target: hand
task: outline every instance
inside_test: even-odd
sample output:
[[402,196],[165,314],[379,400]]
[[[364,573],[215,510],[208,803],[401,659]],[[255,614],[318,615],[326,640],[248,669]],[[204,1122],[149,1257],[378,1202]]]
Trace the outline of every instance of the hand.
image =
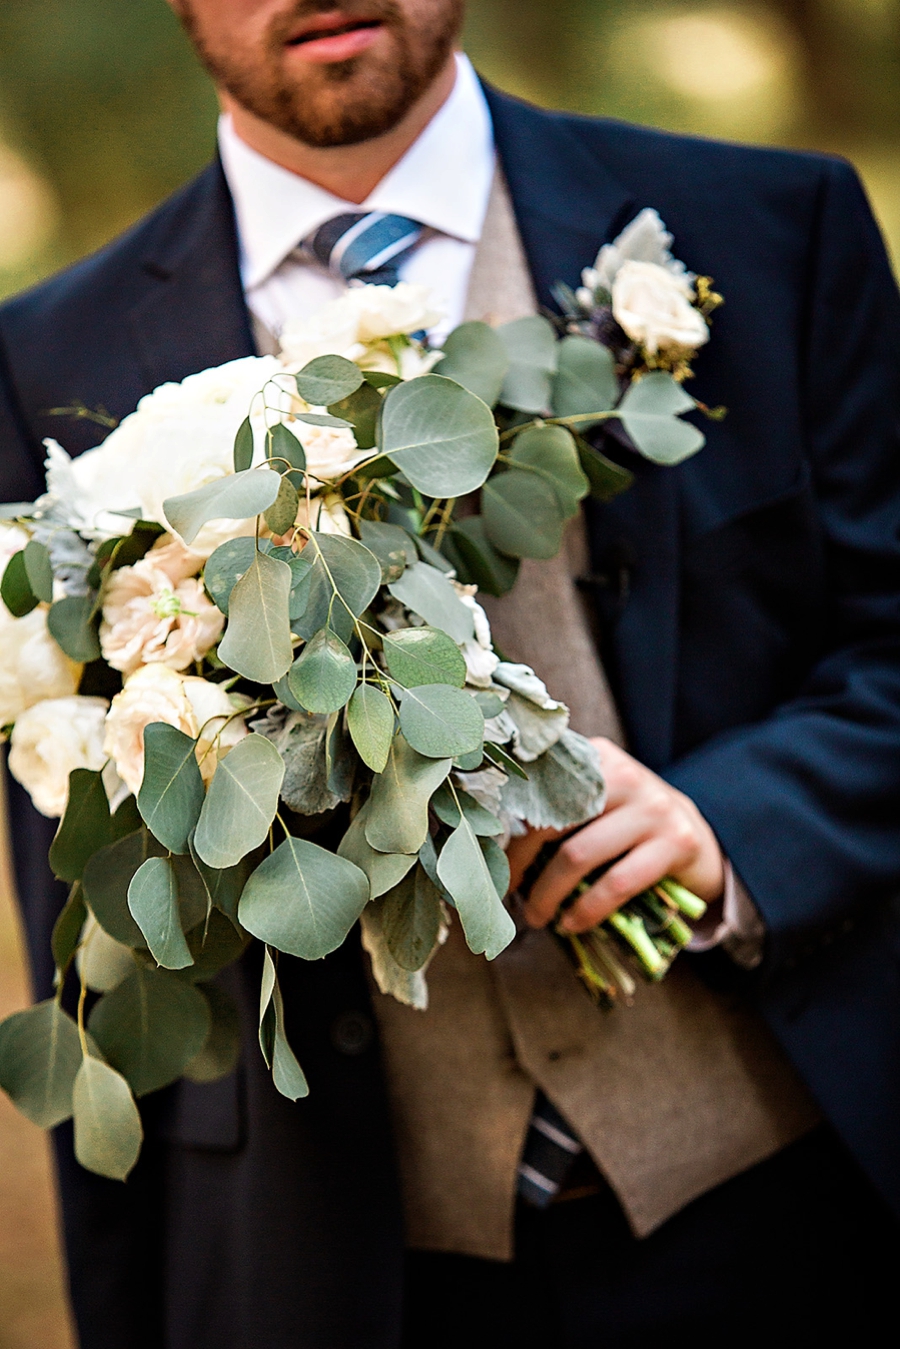
[[[525,906],[525,917],[530,926],[541,928],[553,920],[561,904],[583,878],[605,863],[613,863],[600,879],[575,901],[562,917],[562,928],[579,934],[601,922],[624,903],[668,876],[678,881],[708,903],[720,898],[724,887],[724,859],[714,833],[693,802],[608,739],[592,740],[601,757],[608,795],[604,814],[567,836],[532,887]],[[508,851],[512,890],[518,888],[527,869],[548,840],[563,837],[557,830],[534,830],[511,841]]]

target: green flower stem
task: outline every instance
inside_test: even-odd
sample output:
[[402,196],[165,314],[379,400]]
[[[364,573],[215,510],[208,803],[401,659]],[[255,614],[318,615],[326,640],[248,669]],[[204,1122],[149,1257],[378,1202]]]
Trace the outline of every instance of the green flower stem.
[[670,878],[664,878],[655,888],[657,892],[662,891],[665,897],[679,909],[685,916],[693,921],[697,921],[704,916],[707,910],[707,906],[705,902],[686,888]]
[[632,948],[645,971],[652,980],[661,979],[668,970],[668,962],[659,952],[640,917],[619,909],[608,917],[607,922]]

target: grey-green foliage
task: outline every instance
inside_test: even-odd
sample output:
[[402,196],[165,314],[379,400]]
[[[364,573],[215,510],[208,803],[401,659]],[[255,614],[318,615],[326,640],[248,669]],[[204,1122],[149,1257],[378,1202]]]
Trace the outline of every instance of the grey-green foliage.
[[77,1028],[70,1016],[52,999],[13,1014],[0,1025],[0,1085],[20,1111],[41,1128],[53,1128],[72,1114],[72,1090],[82,1055]]
[[483,322],[465,322],[450,333],[443,347],[443,357],[437,368],[440,374],[455,381],[474,394],[491,408],[498,402],[510,364],[505,343],[494,328]]
[[304,550],[304,555],[310,553],[311,565],[299,588],[304,604],[292,626],[297,635],[308,640],[327,625],[346,643],[354,632],[354,621],[374,599],[381,585],[381,567],[378,560],[364,545],[353,539],[314,531]]
[[451,896],[458,911],[469,947],[475,953],[494,959],[515,937],[515,926],[503,903],[479,840],[465,815],[443,846],[438,859],[437,875]]
[[141,1120],[127,1081],[113,1067],[88,1055],[82,1061],[75,1079],[73,1091],[74,1145],[76,1159],[87,1169],[105,1177],[124,1181],[137,1162],[143,1138]]
[[[609,411],[618,400],[619,390],[613,354],[609,349],[588,338],[575,334],[564,337],[558,346],[558,366],[552,387],[552,407],[555,415],[563,417]],[[593,424],[583,420],[578,426],[583,430]]]
[[355,864],[366,876],[369,882],[371,899],[375,899],[395,886],[416,862],[416,853],[384,852],[373,848],[366,838],[366,829],[371,810],[370,803],[366,802],[355,816],[338,846],[338,854]]
[[453,758],[480,751],[484,737],[484,718],[476,701],[469,693],[445,684],[426,684],[406,691],[402,694],[399,715],[400,727],[408,743],[421,754],[434,759]]
[[497,332],[505,348],[509,364],[500,395],[500,402],[518,411],[535,414],[546,412],[550,406],[553,377],[557,368],[557,343],[554,329],[547,319],[539,316],[529,316],[501,326]]
[[362,761],[376,773],[382,772],[387,764],[394,728],[395,719],[393,706],[387,696],[372,684],[361,683],[352,695],[347,708],[347,721],[349,733]]
[[384,895],[380,905],[381,926],[390,954],[400,967],[409,971],[420,970],[427,962],[437,941],[442,918],[441,895],[421,865],[417,865],[392,889]]
[[[447,684],[462,688],[466,678],[465,660],[456,642],[444,632],[437,628],[427,626],[404,628],[383,635],[382,640],[385,660],[389,672],[401,685],[410,688],[427,684]],[[458,631],[468,630],[468,621],[455,611],[459,621]],[[453,599],[458,598],[453,591]]]
[[301,712],[291,714],[277,722],[272,720],[254,723],[254,729],[272,740],[283,760],[285,769],[280,797],[290,809],[305,815],[317,815],[333,809],[344,799],[349,799],[349,793],[333,791],[330,787],[326,748],[328,732],[328,719],[324,716],[314,716]]
[[96,1004],[89,1018],[89,1028],[105,1059],[124,1076],[137,1097],[161,1088],[176,1080],[206,1042],[210,1026],[209,1005],[199,991],[175,973],[137,966],[132,974]]
[[705,437],[699,429],[680,418],[682,414],[696,407],[696,401],[667,372],[653,371],[630,386],[617,409],[617,415],[640,453],[654,463],[671,466],[679,463],[696,453],[705,443]]
[[211,1082],[226,1076],[235,1068],[240,1054],[241,1042],[241,1024],[238,1009],[229,994],[216,983],[201,984],[199,990],[207,1002],[210,1013],[210,1030],[202,1048],[187,1064],[184,1071],[184,1076],[195,1082]]
[[258,468],[223,476],[186,494],[166,499],[163,503],[163,509],[168,522],[187,544],[191,544],[204,525],[212,520],[222,518],[240,520],[252,518],[266,510],[276,499],[281,481],[280,475],[269,468]]
[[535,828],[553,828],[562,829],[586,822],[602,812],[605,800],[605,787],[598,754],[590,741],[572,731],[564,730],[559,739],[537,758],[528,764],[528,779],[524,780],[510,776],[502,791],[503,808]]
[[350,861],[306,840],[288,836],[256,869],[245,886],[239,907],[240,922],[247,931],[278,950],[307,960],[320,959],[341,945],[369,899],[369,886],[365,874]]
[[464,643],[474,637],[474,622],[472,612],[465,606],[448,578],[435,567],[425,562],[419,562],[405,570],[401,578],[388,587],[390,594],[432,626],[446,633],[457,643]]
[[369,812],[365,827],[365,839],[377,852],[417,854],[428,833],[428,804],[432,794],[448,775],[452,766],[452,758],[432,759],[417,753],[399,731],[394,737],[385,771],[374,780],[368,804]]
[[204,798],[204,786],[196,756],[196,741],[175,727],[159,721],[144,727],[144,774],[137,801],[142,818],[156,838],[170,851],[181,854],[188,852],[188,841],[196,826]]
[[248,569],[233,586],[228,599],[229,612],[227,629],[219,646],[219,658],[238,673],[253,681],[265,684],[272,683],[287,673],[293,657],[290,633],[290,602],[293,579],[291,567],[284,561],[257,550]]
[[233,867],[247,854],[264,842],[274,819],[284,774],[284,763],[274,745],[263,736],[251,734],[239,742],[220,760],[205,798],[194,837],[194,846],[199,857],[211,868]]
[[134,875],[128,889],[128,906],[143,935],[151,954],[160,966],[173,970],[184,969],[194,963],[182,930],[177,881],[174,866],[169,858],[148,858]]
[[427,496],[436,498],[461,496],[478,489],[486,480],[497,455],[498,433],[490,408],[479,398],[452,380],[434,374],[407,381],[390,390],[384,401],[379,449],[399,467],[412,485]]
[[286,1035],[283,1001],[275,964],[271,951],[266,946],[260,998],[259,1042],[265,1060],[272,1074],[274,1084],[279,1092],[290,1100],[296,1100],[308,1095],[309,1090],[305,1075],[291,1048]]
[[347,646],[337,634],[326,627],[317,631],[306,644],[297,660],[293,664],[288,675],[288,685],[299,705],[312,713],[328,714],[345,707],[356,686],[357,678],[356,664]]

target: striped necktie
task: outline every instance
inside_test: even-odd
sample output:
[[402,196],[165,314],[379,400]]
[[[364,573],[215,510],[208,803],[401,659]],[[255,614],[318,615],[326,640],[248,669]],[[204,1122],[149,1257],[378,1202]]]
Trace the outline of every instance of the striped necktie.
[[347,282],[357,280],[370,284],[396,285],[399,279],[399,268],[423,237],[427,228],[415,220],[403,216],[378,212],[353,212],[339,215],[327,220],[303,242],[300,249],[334,274]]

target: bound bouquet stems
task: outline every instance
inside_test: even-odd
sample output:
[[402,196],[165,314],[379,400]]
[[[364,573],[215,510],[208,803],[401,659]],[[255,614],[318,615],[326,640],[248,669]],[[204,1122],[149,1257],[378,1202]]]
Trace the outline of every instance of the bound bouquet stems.
[[[629,966],[636,967],[648,981],[657,982],[664,978],[678,953],[688,945],[693,934],[688,922],[700,919],[706,912],[707,905],[689,890],[667,877],[655,886],[630,900],[601,923],[583,934],[572,934],[557,921],[554,931],[567,948],[580,978],[595,1002],[609,1009],[621,1000],[628,1004],[633,1000],[636,984]],[[589,889],[599,876],[599,871],[582,881],[564,908]]]

